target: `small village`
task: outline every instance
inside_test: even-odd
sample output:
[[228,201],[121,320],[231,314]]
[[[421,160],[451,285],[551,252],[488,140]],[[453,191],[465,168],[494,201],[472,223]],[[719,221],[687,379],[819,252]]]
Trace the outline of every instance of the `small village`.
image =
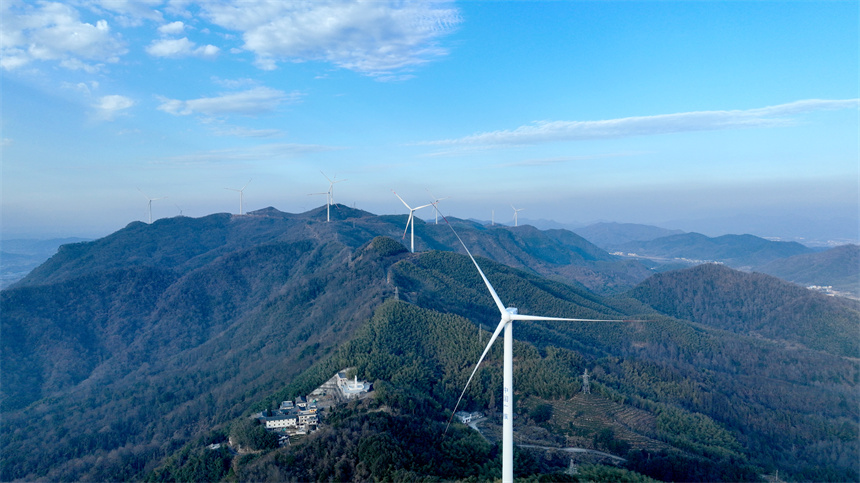
[[356,399],[367,397],[372,390],[372,385],[368,382],[358,380],[356,375],[351,381],[347,377],[350,367],[338,372],[330,379],[313,391],[307,397],[299,396],[293,401],[282,401],[278,409],[273,411],[264,411],[256,414],[252,417],[256,419],[269,431],[278,434],[280,446],[290,445],[290,438],[301,435],[309,434],[317,430],[322,423],[321,414],[325,409]]

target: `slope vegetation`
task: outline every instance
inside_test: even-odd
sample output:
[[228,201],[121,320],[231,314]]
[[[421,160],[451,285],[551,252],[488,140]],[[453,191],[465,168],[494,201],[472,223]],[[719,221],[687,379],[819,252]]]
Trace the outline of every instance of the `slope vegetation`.
[[834,299],[763,274],[748,274],[715,264],[706,264],[688,269],[655,275],[636,287],[631,293],[634,297],[664,314],[701,323],[715,328],[804,346],[841,356],[860,357],[860,334],[857,329],[860,318],[860,303],[843,299]]

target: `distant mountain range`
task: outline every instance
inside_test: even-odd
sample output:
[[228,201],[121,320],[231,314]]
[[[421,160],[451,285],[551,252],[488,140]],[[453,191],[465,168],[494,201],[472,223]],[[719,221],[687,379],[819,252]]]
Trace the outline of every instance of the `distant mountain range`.
[[635,241],[619,244],[615,248],[619,251],[645,258],[650,258],[660,261],[670,262],[679,260],[694,263],[718,261],[736,268],[747,269],[781,258],[802,254],[813,253],[812,249],[795,242],[785,242],[771,241],[751,235],[725,235],[713,238],[697,233],[683,233],[644,241]]
[[[401,240],[406,216],[379,216],[337,205],[330,223],[325,222],[325,207],[298,215],[267,209],[240,216],[224,214],[133,223],[106,238],[68,245],[14,286],[0,292],[2,380],[0,387],[0,480],[102,481],[347,480],[491,479],[498,476],[498,450],[463,425],[444,433],[450,411],[487,338],[478,328],[496,325],[499,315],[471,261],[457,250],[459,243],[448,225],[416,222],[416,254],[409,253]],[[818,294],[774,278],[711,265],[654,275],[636,261],[619,259],[569,231],[487,226],[461,220],[450,220],[504,300],[523,312],[582,318],[641,319],[633,323],[517,323],[515,330],[518,440],[595,449],[626,457],[625,469],[582,464],[582,473],[609,480],[650,477],[675,481],[751,481],[778,471],[781,479],[855,481],[860,477],[857,378],[859,302]],[[252,413],[306,393],[345,367],[355,367],[359,378],[375,382],[377,397],[332,411],[325,430],[285,448],[263,448],[249,456],[208,449],[210,443],[225,443]],[[500,359],[493,351],[467,394],[463,407],[494,413],[500,406]],[[570,459],[518,451],[517,466],[520,478],[562,480]],[[579,375],[586,369],[593,375],[593,394],[582,395]]]
[[754,268],[757,271],[778,277],[802,285],[832,286],[836,291],[845,292],[856,298],[860,298],[860,245],[843,245],[821,252],[802,254],[774,260]]
[[683,234],[684,232],[680,230],[670,230],[654,226],[628,223],[597,223],[585,227],[573,229],[573,231],[600,247],[610,251],[616,251],[618,247],[631,242],[643,242],[673,235]]

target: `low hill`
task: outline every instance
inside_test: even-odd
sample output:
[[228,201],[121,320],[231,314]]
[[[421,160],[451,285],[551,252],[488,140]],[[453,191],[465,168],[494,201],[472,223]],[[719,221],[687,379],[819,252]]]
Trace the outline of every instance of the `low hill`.
[[751,235],[726,235],[713,238],[697,233],[685,233],[644,241],[631,242],[620,245],[618,249],[625,252],[634,253],[639,257],[650,258],[666,263],[682,260],[690,263],[721,262],[736,268],[748,268],[761,265],[771,261],[796,255],[812,253],[812,249],[795,242],[784,242],[772,241]]
[[705,264],[692,268],[655,275],[632,290],[632,296],[662,313],[740,334],[750,335],[792,344],[801,344],[812,349],[826,351],[836,355],[855,358],[860,357],[860,303],[851,300],[835,299],[764,274],[745,273],[717,264]]
[[860,245],[843,245],[821,252],[803,254],[777,260],[755,267],[757,271],[778,277],[782,279],[802,285],[832,286],[835,291],[847,293],[855,298],[860,298]]
[[683,234],[683,230],[672,230],[649,225],[626,223],[607,223],[603,222],[590,225],[573,230],[574,232],[607,251],[615,251],[626,243],[637,241],[647,241],[678,234]]

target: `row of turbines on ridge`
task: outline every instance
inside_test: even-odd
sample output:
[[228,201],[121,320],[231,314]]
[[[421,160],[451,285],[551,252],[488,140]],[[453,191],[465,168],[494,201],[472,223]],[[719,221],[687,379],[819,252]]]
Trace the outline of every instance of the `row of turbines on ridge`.
[[[405,238],[406,232],[411,229],[411,251],[414,252],[414,213],[420,209],[432,206],[436,206],[439,202],[449,197],[437,198],[431,194],[432,201],[430,203],[413,208],[406,203],[393,189],[394,194],[406,207],[409,211],[409,214],[403,237]],[[333,204],[333,185],[348,180],[346,179],[337,180],[335,175],[334,179],[330,178],[321,171],[321,173],[329,183],[329,189],[325,192],[311,193],[307,196],[322,195],[327,195],[326,204],[327,217],[326,221],[330,222],[330,211]],[[252,180],[251,178],[242,188],[224,188],[227,190],[234,191],[239,193],[239,216],[244,214],[243,206],[244,190]],[[150,198],[148,195],[138,188],[147,200],[148,204],[148,222],[152,224],[152,202],[168,198],[166,197]],[[511,206],[514,211],[513,219],[514,221],[514,226],[518,226],[518,213],[524,209]],[[495,225],[494,218],[494,209],[491,216],[491,224]],[[435,216],[435,223],[438,224],[438,217],[439,213],[437,209]]]

